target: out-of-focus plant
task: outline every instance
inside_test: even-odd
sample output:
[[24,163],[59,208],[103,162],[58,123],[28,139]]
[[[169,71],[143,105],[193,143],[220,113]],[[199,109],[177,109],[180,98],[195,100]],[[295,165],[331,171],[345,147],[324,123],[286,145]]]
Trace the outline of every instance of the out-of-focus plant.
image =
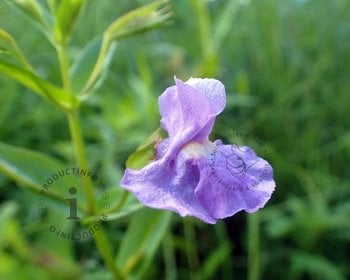
[[[103,33],[89,42],[81,51],[74,61],[69,60],[68,48],[75,24],[79,16],[83,11],[87,1],[83,0],[62,1],[48,0],[46,5],[42,2],[31,0],[16,0],[12,3],[20,10],[47,39],[56,51],[62,81],[60,86],[56,85],[40,76],[37,65],[32,65],[20,49],[16,41],[16,37],[0,27],[0,72],[33,91],[54,104],[66,115],[69,127],[77,165],[81,169],[88,170],[88,164],[85,146],[79,116],[81,107],[91,94],[97,90],[102,83],[118,42],[126,37],[155,28],[167,22],[171,15],[170,7],[167,0],[158,0],[129,12],[113,21]],[[137,246],[130,249],[130,243],[137,245],[139,230],[146,231],[145,235],[141,235],[143,243],[149,237],[153,247],[160,243],[154,242],[153,227],[141,227],[137,221],[142,220],[150,222],[160,223],[164,230],[157,230],[160,239],[166,228],[169,220],[169,215],[160,214],[136,217],[130,228],[122,245],[116,262],[107,236],[102,228],[94,236],[95,243],[106,265],[113,274],[113,279],[122,279],[133,273],[141,273],[149,263],[155,249],[148,251],[147,257],[140,257],[139,263],[142,259],[143,264],[135,269],[128,259],[144,249]],[[40,186],[45,175],[56,171],[64,165],[57,160],[48,156],[37,152],[0,143],[0,171],[20,184],[29,187],[32,191],[40,192]],[[84,223],[89,224],[102,210],[98,207],[94,189],[90,178],[82,176],[81,185],[85,195],[86,205],[79,205],[85,213]],[[124,209],[125,195],[116,198],[115,206],[110,212],[112,218],[121,212],[134,211],[139,208]],[[66,203],[64,197],[54,191],[50,190],[47,195],[61,203]],[[18,248],[20,253],[26,258],[28,254],[25,249]],[[22,243],[12,245],[20,247]],[[12,225],[14,231],[17,225]],[[9,204],[8,208],[12,211]]]

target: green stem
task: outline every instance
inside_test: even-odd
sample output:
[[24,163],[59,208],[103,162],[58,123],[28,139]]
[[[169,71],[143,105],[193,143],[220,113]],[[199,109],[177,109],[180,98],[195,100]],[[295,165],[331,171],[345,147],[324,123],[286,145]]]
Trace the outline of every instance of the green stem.
[[69,74],[69,67],[68,58],[66,50],[66,46],[62,45],[57,45],[56,48],[60,69],[62,80],[63,88],[68,91],[71,91],[71,84]]
[[[83,170],[88,170],[88,167],[86,155],[85,148],[81,132],[79,117],[77,112],[73,111],[68,113],[68,119],[70,131],[74,146],[75,154],[76,160],[77,158],[78,167]],[[95,212],[93,187],[90,178],[85,176],[81,176],[82,184],[86,196],[87,202],[87,214],[94,214]]]
[[95,232],[94,237],[95,242],[98,249],[105,263],[112,272],[114,277],[113,279],[119,280],[120,279],[124,279],[124,278],[119,270],[115,264],[113,256],[113,253],[109,244],[106,234],[103,229],[104,228],[102,228]]
[[125,204],[129,195],[129,192],[125,190],[124,190],[121,196],[121,197],[115,207],[114,207],[103,213],[104,214],[108,214],[116,212],[122,208]]
[[92,88],[97,79],[100,74],[103,67],[103,62],[108,53],[111,44],[109,36],[106,33],[102,39],[102,43],[101,47],[96,63],[90,76],[82,92],[82,96],[86,95],[88,91]]
[[194,226],[192,221],[188,219],[184,219],[183,223],[184,225],[184,233],[186,242],[185,245],[186,255],[189,267],[190,272],[190,276],[189,279],[195,279],[195,274],[198,270],[199,266],[199,257],[197,253],[198,252]]
[[[66,112],[67,114],[70,132],[74,148],[75,155],[79,169],[84,170],[88,170],[88,162],[87,160],[84,142],[81,130],[79,115],[78,113],[79,107],[77,107],[70,111]],[[123,278],[114,261],[113,254],[106,235],[102,227],[93,235],[98,250],[108,268],[112,271],[114,278],[118,280]],[[69,66],[67,57],[66,48],[64,45],[57,45],[57,51],[61,72],[63,88],[72,94],[71,87],[71,83],[69,75]],[[86,215],[94,215],[96,212],[93,186],[90,178],[81,175],[82,184],[87,202],[87,206]]]
[[109,209],[106,211],[101,211],[100,213],[96,212],[95,215],[86,217],[82,222],[82,224],[87,224],[91,223],[100,219],[101,215],[106,215],[116,213],[123,207],[128,197],[129,193],[129,192],[124,190],[118,203],[113,208]]
[[248,276],[247,280],[258,280],[260,277],[260,246],[259,225],[260,221],[259,217],[259,213],[256,213],[248,215]]
[[[69,125],[75,150],[75,153],[79,168],[82,169],[88,170],[85,148],[81,132],[80,124],[77,112],[69,112],[68,115]],[[112,272],[114,276],[114,279],[123,279],[119,270],[114,262],[113,254],[107,238],[102,228],[100,230],[95,232],[93,236],[97,247],[105,263]],[[87,215],[93,215],[95,211],[93,188],[90,178],[82,176],[82,184],[84,188],[85,193],[87,197]]]
[[177,270],[175,256],[175,252],[174,248],[173,239],[171,232],[170,233],[169,229],[164,238],[162,246],[163,248],[163,252],[165,267],[165,279],[168,280],[173,280],[178,279],[177,274]]
[[[230,240],[227,229],[224,223],[222,222],[218,222],[214,227],[217,239],[219,244],[227,243],[230,251],[232,250],[232,244],[229,240]],[[232,268],[232,265],[234,262],[233,254],[227,254],[226,258],[224,259],[226,260],[222,265],[222,279],[235,279],[233,272],[234,274],[234,272]]]

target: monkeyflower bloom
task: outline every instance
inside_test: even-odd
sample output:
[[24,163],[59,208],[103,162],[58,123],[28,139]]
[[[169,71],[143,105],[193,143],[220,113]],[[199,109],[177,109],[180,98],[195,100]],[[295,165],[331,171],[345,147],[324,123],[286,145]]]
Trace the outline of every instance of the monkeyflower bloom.
[[206,79],[192,78],[185,82],[175,78],[175,86],[168,87],[159,98],[159,105],[162,118],[161,125],[168,134],[168,138],[161,141],[156,148],[156,158],[143,168],[137,170],[127,169],[120,184],[124,189],[134,193],[141,203],[149,207],[172,210],[183,216],[189,215],[194,216],[207,223],[214,224],[217,220],[234,215],[238,211],[254,212],[265,205],[274,190],[275,186],[272,167],[267,161],[257,156],[253,150],[247,146],[225,145],[219,140],[212,142],[208,139],[217,115],[223,111],[226,103],[225,88],[220,81],[213,79]]

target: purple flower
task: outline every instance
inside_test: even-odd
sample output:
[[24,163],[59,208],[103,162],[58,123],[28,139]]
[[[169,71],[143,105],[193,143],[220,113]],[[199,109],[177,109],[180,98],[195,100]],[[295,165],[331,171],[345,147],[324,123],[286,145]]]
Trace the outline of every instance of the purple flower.
[[164,139],[157,147],[157,158],[144,167],[138,170],[127,169],[120,184],[123,188],[134,193],[137,198],[144,204],[150,207],[173,210],[183,216],[189,215],[194,216],[208,223],[214,224],[219,219],[231,216],[240,211],[254,212],[265,205],[274,190],[275,186],[272,167],[266,160],[256,156],[255,152],[249,147],[239,147],[235,145],[223,145],[219,139],[211,143],[208,138],[215,121],[215,117],[223,111],[226,102],[225,89],[220,81],[213,79],[205,79],[191,78],[185,83],[175,78],[176,85],[168,88],[159,98],[160,112],[162,116],[161,124],[168,134],[168,138]]

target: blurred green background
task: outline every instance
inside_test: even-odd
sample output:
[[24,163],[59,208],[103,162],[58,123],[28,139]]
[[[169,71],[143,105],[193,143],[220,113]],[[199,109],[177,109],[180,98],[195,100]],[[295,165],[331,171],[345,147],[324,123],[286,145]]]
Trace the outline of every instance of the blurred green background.
[[[116,188],[122,175],[127,157],[159,124],[157,98],[165,88],[173,84],[173,75],[185,80],[191,77],[215,77],[225,83],[228,101],[224,114],[218,116],[212,139],[221,138],[228,143],[232,133],[241,133],[259,139],[259,143],[251,143],[258,152],[262,145],[269,150],[266,156],[274,168],[277,188],[267,206],[259,212],[261,279],[326,279],[333,280],[350,278],[350,126],[349,107],[350,103],[350,0],[212,0],[171,1],[173,15],[170,24],[150,32],[131,37],[119,42],[104,84],[83,106],[81,111],[83,131],[86,140],[90,167],[98,172],[110,189]],[[92,242],[46,241],[35,218],[34,194],[0,173],[0,279],[110,279]],[[142,279],[245,279],[247,275],[247,257],[249,248],[246,213],[240,213],[211,227],[190,217],[183,219],[174,214],[155,255]],[[74,163],[68,128],[65,117],[58,109],[4,75],[0,75],[0,141],[15,146],[35,150],[55,157],[66,163]],[[20,47],[42,77],[60,86],[60,78],[55,51],[25,16],[8,1],[0,1],[0,25],[16,38]],[[69,46],[69,56],[72,61],[90,39],[103,32],[116,17],[149,1],[90,0],[79,18]],[[106,225],[112,248],[117,248],[133,214]]]

